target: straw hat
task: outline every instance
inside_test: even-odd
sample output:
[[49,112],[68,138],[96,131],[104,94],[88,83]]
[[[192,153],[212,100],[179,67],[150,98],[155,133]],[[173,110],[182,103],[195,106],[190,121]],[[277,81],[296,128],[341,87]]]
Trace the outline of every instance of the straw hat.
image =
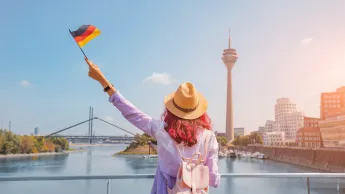
[[196,89],[192,83],[186,82],[184,83],[183,83],[178,87],[177,91],[165,97],[165,105],[166,107],[171,113],[180,118],[190,120],[198,118],[204,114],[206,112],[208,104],[206,100]]

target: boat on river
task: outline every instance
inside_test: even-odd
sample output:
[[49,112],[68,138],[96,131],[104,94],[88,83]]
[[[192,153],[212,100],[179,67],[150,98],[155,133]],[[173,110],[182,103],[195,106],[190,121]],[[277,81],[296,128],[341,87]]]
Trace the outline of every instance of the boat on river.
[[262,159],[267,159],[267,155],[266,155],[262,153],[260,153],[257,157],[257,158]]
[[235,150],[235,152],[234,152],[236,157],[239,158],[254,158],[261,159],[265,159],[268,157],[264,154],[259,152],[251,153],[252,152],[239,151]]
[[221,151],[218,153],[218,157],[221,158],[230,157],[231,158],[235,158],[236,156],[235,152],[232,150],[229,151],[225,150],[226,151]]
[[157,158],[159,156],[157,155],[144,155],[143,158]]

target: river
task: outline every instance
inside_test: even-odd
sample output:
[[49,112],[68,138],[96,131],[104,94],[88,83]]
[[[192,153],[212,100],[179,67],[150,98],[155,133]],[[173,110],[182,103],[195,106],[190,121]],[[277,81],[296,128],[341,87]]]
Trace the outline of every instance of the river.
[[[90,151],[70,153],[65,155],[58,155],[18,158],[4,158],[0,159],[0,176],[56,176],[61,175],[65,176],[72,175],[105,175],[128,174],[154,174],[158,160],[154,158],[126,157],[116,157],[110,156],[114,153],[124,149],[126,145],[113,145],[115,146],[89,147]],[[261,178],[236,178],[228,179],[222,178],[220,187],[216,189],[211,188],[211,193],[218,194],[236,194],[241,193],[248,194],[252,193],[259,194],[269,194],[273,193],[288,194],[303,194],[307,193],[305,179],[296,178],[290,179],[281,178],[277,179]],[[83,180],[81,181],[46,181],[24,182],[0,182],[0,194],[37,194],[41,193],[58,194],[106,194],[106,180]],[[257,173],[280,172],[284,173],[301,172],[313,172],[313,170],[288,164],[280,163],[268,160],[244,159],[228,159],[224,158],[219,160],[220,173]],[[150,191],[153,179],[140,179],[136,180],[112,180],[112,193],[150,193]],[[319,180],[311,179],[311,194],[337,193],[336,188],[335,180]]]

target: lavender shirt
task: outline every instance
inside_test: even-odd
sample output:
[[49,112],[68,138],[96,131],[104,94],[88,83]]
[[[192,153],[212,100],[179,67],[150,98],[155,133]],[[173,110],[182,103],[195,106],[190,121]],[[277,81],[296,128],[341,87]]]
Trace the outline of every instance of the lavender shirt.
[[164,127],[165,123],[161,120],[156,120],[142,112],[127,100],[117,91],[108,99],[122,114],[128,121],[144,132],[155,138],[157,140],[158,166],[155,175],[154,183],[150,194],[167,194],[166,183],[171,188],[175,185],[177,172],[181,162],[177,148],[179,149],[184,157],[190,157],[197,152],[204,153],[204,145],[207,134],[211,133],[211,137],[208,143],[208,153],[206,155],[206,164],[209,168],[210,174],[209,185],[213,187],[218,187],[220,183],[220,175],[218,171],[218,144],[215,135],[208,130],[200,129],[197,135],[198,143],[191,147],[185,147],[182,145],[177,145],[165,130]]

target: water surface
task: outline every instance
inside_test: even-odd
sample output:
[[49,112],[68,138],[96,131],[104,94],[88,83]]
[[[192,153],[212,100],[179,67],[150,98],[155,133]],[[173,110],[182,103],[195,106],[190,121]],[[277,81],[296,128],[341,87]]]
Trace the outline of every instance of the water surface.
[[[116,157],[110,156],[114,153],[124,149],[126,145],[113,145],[115,146],[93,147],[89,147],[90,151],[72,153],[65,155],[58,155],[33,157],[15,158],[0,159],[0,176],[41,176],[96,175],[137,174],[154,174],[157,164],[157,158],[123,157]],[[222,178],[221,185],[218,189],[211,188],[211,193],[218,194],[237,194],[241,193],[246,194],[252,193],[259,194],[277,193],[284,194],[303,194],[307,193],[306,180],[298,178],[291,179],[281,178],[277,179],[259,178],[234,178],[230,179]],[[0,194],[37,194],[41,193],[58,194],[101,194],[106,193],[106,180],[84,180],[80,181],[46,181],[24,182],[0,182]],[[280,172],[284,173],[293,172],[316,172],[310,169],[282,163],[266,160],[244,159],[224,159],[219,160],[220,173],[267,173]],[[149,193],[154,179],[139,179],[135,180],[112,180],[112,193]],[[336,186],[336,180],[321,180],[311,179],[312,194],[337,193]]]

